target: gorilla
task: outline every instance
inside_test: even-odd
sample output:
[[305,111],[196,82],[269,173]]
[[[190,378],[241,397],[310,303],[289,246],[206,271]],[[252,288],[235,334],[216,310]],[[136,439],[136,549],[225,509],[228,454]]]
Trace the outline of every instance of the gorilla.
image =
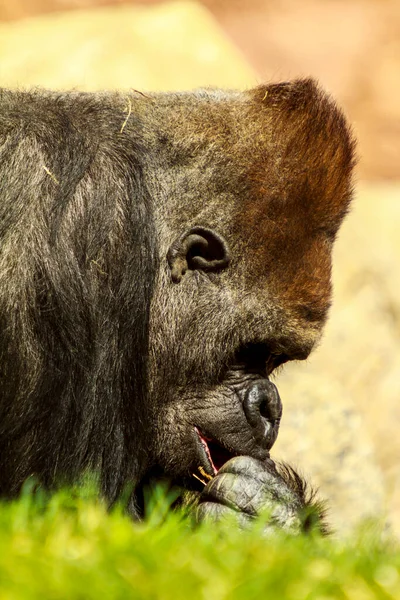
[[191,494],[198,520],[235,514],[241,523],[270,507],[270,527],[305,528],[304,510],[313,503],[301,478],[290,468],[275,465],[268,454],[277,436],[282,409],[278,391],[269,378],[276,368],[288,361],[306,359],[320,338],[331,300],[331,247],[351,201],[355,143],[342,112],[311,78],[261,86],[244,92],[207,89],[181,93],[56,92],[41,90],[0,90],[0,495],[13,498],[32,474],[46,488],[74,482],[85,472],[98,473],[102,495],[112,504],[130,484],[132,491],[128,509],[135,519],[143,515],[143,490],[151,481],[166,480]]

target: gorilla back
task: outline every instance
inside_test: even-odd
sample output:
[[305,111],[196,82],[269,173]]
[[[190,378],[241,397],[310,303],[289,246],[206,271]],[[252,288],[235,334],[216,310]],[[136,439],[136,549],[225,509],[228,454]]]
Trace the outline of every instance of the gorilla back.
[[88,470],[99,472],[103,494],[113,502],[128,482],[137,487],[152,474],[164,476],[190,489],[203,488],[197,478],[213,478],[231,457],[242,456],[269,464],[269,450],[276,438],[281,412],[279,395],[268,377],[277,366],[289,360],[306,358],[320,337],[330,303],[331,245],[350,203],[354,144],[342,113],[311,79],[258,87],[247,92],[208,90],[171,94],[66,93],[2,90],[0,101],[0,494],[14,496],[32,473],[46,486],[72,481]]

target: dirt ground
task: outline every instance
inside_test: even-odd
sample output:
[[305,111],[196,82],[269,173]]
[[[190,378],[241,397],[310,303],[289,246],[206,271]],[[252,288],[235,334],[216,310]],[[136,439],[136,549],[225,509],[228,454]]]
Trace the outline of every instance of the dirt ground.
[[145,2],[129,4],[118,2],[100,8],[98,0],[22,0],[4,2],[0,7],[0,86],[42,85],[61,88],[100,89],[106,87],[145,89],[184,89],[205,85],[247,88],[262,80],[277,80],[313,74],[344,104],[359,140],[360,161],[354,208],[341,233],[335,253],[335,300],[323,344],[306,363],[289,365],[276,379],[286,406],[282,429],[274,454],[298,465],[331,501],[331,520],[341,532],[367,515],[385,513],[392,528],[400,535],[400,436],[396,435],[400,422],[400,242],[398,231],[400,220],[400,3],[393,0],[305,0],[301,3],[290,0],[207,1],[208,8],[196,2]]

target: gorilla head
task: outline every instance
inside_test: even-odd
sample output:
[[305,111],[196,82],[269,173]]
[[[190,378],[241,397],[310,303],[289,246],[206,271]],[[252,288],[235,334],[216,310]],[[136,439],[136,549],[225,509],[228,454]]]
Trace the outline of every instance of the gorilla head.
[[160,464],[174,475],[196,473],[200,465],[211,475],[230,457],[243,454],[264,460],[276,437],[281,409],[275,386],[268,379],[274,369],[289,360],[306,358],[318,340],[328,312],[331,293],[331,254],[333,241],[350,202],[350,176],[353,164],[353,145],[345,121],[336,107],[310,80],[262,87],[243,94],[208,91],[187,95],[157,99],[158,132],[168,150],[161,151],[164,166],[151,195],[157,197],[156,210],[160,264],[152,302],[150,327],[150,395],[157,435],[152,438]]
[[[25,478],[34,473],[45,485],[72,480],[88,469],[100,472],[104,495],[113,501],[129,481],[137,485],[153,472],[194,489],[199,483],[192,475],[214,476],[230,457],[243,455],[265,463],[277,434],[281,412],[280,396],[269,378],[274,369],[287,361],[306,358],[319,339],[329,309],[332,243],[350,203],[354,144],[340,109],[309,79],[260,87],[243,93],[208,90],[177,94],[131,95],[3,91],[0,95],[0,336],[0,493],[16,494]],[[128,101],[129,118],[122,112]]]

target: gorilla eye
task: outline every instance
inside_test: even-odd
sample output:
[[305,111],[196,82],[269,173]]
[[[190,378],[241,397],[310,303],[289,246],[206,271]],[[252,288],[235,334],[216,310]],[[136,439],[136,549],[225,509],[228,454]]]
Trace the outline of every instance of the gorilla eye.
[[267,345],[260,343],[253,343],[242,346],[236,354],[236,362],[244,367],[247,372],[253,372],[257,373],[265,371],[267,363],[271,355]]
[[274,352],[267,344],[259,343],[251,343],[241,347],[236,354],[235,360],[236,364],[240,365],[244,368],[246,372],[253,373],[266,373],[267,376],[271,374],[274,369],[285,363],[290,359],[286,354]]

